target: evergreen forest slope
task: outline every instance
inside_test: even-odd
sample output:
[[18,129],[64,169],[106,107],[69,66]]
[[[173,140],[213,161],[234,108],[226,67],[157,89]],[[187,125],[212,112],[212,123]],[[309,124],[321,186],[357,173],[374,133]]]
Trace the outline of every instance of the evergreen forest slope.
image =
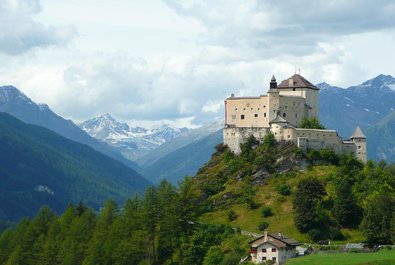
[[81,201],[94,208],[99,208],[107,199],[111,198],[119,202],[137,192],[142,192],[150,183],[133,170],[121,163],[96,151],[89,147],[65,138],[47,129],[37,126],[24,123],[5,113],[0,113],[0,219],[11,220],[17,220],[24,216],[33,216],[41,206],[46,204],[58,212],[62,212],[69,203],[77,203]]

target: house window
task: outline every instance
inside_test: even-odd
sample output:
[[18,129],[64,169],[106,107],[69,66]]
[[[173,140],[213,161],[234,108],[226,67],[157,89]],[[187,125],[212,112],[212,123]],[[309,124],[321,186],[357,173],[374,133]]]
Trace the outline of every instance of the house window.
[[276,263],[276,257],[273,257],[272,259],[273,263]]
[[283,117],[286,117],[286,113],[283,113]]
[[295,88],[293,88],[293,91],[295,91]]
[[244,120],[245,119],[245,115],[241,115],[241,119]]
[[258,114],[254,114],[254,117],[258,117]]
[[277,249],[276,248],[272,248],[272,252],[276,252]]
[[266,257],[262,257],[262,261],[266,261]]
[[290,138],[290,135],[288,135],[287,138]]
[[266,253],[267,252],[265,247],[264,249],[263,247],[262,252],[262,253]]

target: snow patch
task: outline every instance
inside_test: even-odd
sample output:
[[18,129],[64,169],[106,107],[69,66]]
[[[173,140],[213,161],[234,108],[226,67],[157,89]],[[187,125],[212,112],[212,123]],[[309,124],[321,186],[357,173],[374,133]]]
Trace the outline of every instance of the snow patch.
[[366,108],[364,108],[365,111],[370,112],[370,110]]
[[37,185],[34,189],[34,191],[47,193],[51,195],[54,195],[54,191],[47,186],[45,185]]

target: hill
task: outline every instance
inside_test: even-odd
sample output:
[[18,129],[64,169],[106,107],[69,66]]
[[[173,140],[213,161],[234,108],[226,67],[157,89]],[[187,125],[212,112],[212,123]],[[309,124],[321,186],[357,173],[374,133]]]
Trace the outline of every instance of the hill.
[[66,120],[53,112],[46,104],[37,104],[16,88],[12,86],[2,86],[0,89],[0,111],[5,112],[27,123],[41,126],[49,129],[71,140],[87,145],[100,152],[117,160],[134,169],[138,169],[137,164],[127,159],[117,150],[107,144],[96,139],[90,136],[76,125],[70,120]]
[[[335,155],[330,149],[325,149],[303,153],[289,142],[273,142],[260,145],[255,140],[251,139],[242,146],[242,154],[235,156],[225,147],[218,145],[210,161],[200,169],[194,180],[194,189],[201,193],[205,211],[201,218],[201,222],[217,224],[229,224],[250,232],[259,233],[261,229],[267,228],[271,231],[281,231],[285,234],[303,242],[309,242],[321,239],[330,239],[341,242],[361,242],[369,238],[367,215],[371,206],[382,210],[389,206],[379,206],[378,202],[386,196],[394,197],[395,177],[395,165],[369,163],[365,166],[351,155]],[[304,214],[296,214],[297,208],[312,207],[304,210],[310,215],[300,223],[297,218],[302,218]],[[303,198],[304,181],[315,187]],[[381,240],[389,240],[389,233],[386,229],[386,235]],[[321,189],[321,184],[323,188],[315,197],[314,192]],[[308,228],[304,225],[311,222]],[[361,211],[365,211],[363,219]],[[300,200],[305,202],[296,204]]]
[[6,113],[0,113],[0,219],[17,220],[24,216],[32,216],[42,205],[47,204],[58,212],[63,211],[67,204],[72,203],[84,202],[94,208],[99,208],[107,199],[112,198],[119,202],[137,192],[141,192],[151,184],[134,171],[120,162],[112,159],[96,151],[90,147],[67,139],[45,128],[24,123]]
[[159,183],[163,178],[175,184],[186,176],[191,176],[195,175],[199,168],[209,160],[214,150],[214,146],[223,141],[222,140],[222,129],[216,132],[185,146],[182,147],[160,158],[152,164],[141,170],[142,175],[149,180],[155,183]]

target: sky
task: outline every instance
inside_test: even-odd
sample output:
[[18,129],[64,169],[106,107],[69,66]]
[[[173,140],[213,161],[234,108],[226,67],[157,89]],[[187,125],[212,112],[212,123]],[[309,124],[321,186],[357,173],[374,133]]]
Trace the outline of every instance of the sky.
[[313,83],[327,82],[332,85],[346,87],[359,84],[380,74],[389,74],[395,76],[395,0],[369,0],[290,0],[286,1],[268,0],[192,0],[188,1],[172,0],[0,0],[0,85],[14,85],[35,101],[48,104],[57,114],[77,122],[108,113],[117,119],[138,126],[153,127],[166,123],[176,126],[193,127],[223,119],[223,100],[233,93],[237,96],[255,96],[266,93],[272,74],[280,81],[294,75],[296,67],[303,76]]

